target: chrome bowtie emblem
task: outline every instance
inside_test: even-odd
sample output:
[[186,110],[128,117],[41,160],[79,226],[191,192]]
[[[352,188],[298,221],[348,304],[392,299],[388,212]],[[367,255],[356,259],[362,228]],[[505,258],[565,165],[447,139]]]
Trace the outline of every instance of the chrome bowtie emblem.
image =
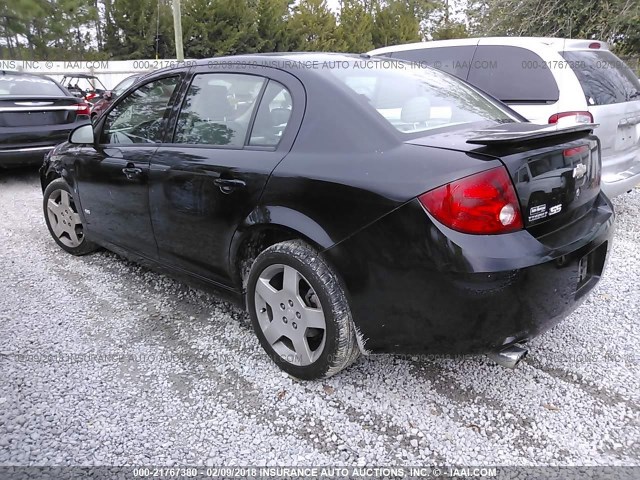
[[585,174],[587,170],[587,167],[583,164],[578,164],[573,170],[573,178],[577,179],[582,178]]

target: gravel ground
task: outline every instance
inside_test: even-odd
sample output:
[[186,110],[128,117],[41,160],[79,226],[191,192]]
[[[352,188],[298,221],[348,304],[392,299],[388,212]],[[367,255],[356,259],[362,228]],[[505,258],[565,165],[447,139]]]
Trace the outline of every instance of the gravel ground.
[[618,229],[606,276],[582,307],[556,328],[532,342],[530,355],[514,372],[497,366],[482,356],[459,359],[416,359],[385,355],[362,358],[347,371],[323,382],[298,383],[285,375],[265,358],[243,312],[228,304],[105,252],[79,258],[66,255],[48,235],[41,211],[41,193],[35,171],[0,172],[0,303],[0,465],[203,465],[414,465],[418,464],[501,465],[639,465],[640,426],[640,189],[617,200]]

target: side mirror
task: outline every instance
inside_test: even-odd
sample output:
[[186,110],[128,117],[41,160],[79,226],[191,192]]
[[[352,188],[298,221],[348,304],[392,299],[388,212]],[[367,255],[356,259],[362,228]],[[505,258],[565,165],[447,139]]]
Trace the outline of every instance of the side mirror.
[[104,91],[103,96],[104,99],[107,100],[111,100],[113,96],[113,94],[111,90],[106,90],[108,91]]
[[94,144],[94,134],[92,125],[83,125],[78,127],[72,131],[69,137],[69,142],[72,144],[86,145],[87,144]]

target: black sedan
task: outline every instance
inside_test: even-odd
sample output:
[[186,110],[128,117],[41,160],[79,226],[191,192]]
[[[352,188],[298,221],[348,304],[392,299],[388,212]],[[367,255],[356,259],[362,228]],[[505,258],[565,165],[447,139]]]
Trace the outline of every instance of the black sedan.
[[89,122],[90,107],[84,100],[74,97],[62,86],[48,77],[0,70],[0,167],[16,167],[30,165],[41,165],[45,154],[57,144],[67,140],[70,132],[78,126]]
[[349,365],[363,352],[489,353],[500,363],[513,367],[527,351],[522,345],[571,313],[601,277],[613,235],[614,214],[609,200],[600,193],[600,148],[588,125],[563,128],[532,125],[495,100],[454,77],[433,69],[417,69],[401,62],[331,54],[284,54],[203,60],[194,66],[163,70],[149,76],[115,102],[94,126],[82,126],[48,156],[41,171],[46,223],[55,241],[70,254],[83,255],[102,247],[207,288],[246,307],[261,344],[272,359],[287,373],[305,380],[332,375]]

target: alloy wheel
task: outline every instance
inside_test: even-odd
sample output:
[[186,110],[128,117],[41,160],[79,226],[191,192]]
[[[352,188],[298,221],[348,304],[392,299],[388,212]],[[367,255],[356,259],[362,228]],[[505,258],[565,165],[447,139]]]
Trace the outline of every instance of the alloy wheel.
[[266,340],[282,359],[294,365],[303,366],[309,365],[316,361],[323,351],[326,339],[326,325],[325,316],[317,294],[311,285],[300,272],[290,265],[274,264],[264,268],[257,281],[255,291],[255,307],[259,325]]
[[84,237],[82,223],[74,202],[72,196],[65,190],[59,189],[52,192],[47,201],[47,213],[52,232],[63,244],[71,248],[78,247],[82,242]]

